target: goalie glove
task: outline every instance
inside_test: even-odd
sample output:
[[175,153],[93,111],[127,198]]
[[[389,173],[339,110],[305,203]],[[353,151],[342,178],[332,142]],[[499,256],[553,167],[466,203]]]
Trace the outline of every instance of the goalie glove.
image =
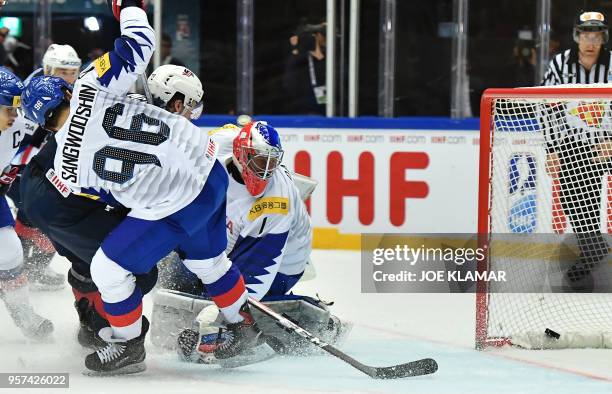
[[144,0],[107,0],[107,3],[113,14],[118,21],[120,21],[120,16],[121,10],[125,8],[135,6],[133,7],[138,7],[144,10],[145,8]]
[[13,165],[8,165],[0,175],[0,196],[5,196],[8,191],[12,183],[19,174],[20,167]]

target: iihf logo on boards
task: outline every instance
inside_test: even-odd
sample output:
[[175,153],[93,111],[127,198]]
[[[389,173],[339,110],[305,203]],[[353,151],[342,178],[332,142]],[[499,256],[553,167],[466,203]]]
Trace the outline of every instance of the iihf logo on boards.
[[510,158],[508,167],[509,187],[509,206],[508,227],[512,233],[532,233],[536,230],[537,218],[536,191],[537,171],[535,157],[529,153],[517,153]]

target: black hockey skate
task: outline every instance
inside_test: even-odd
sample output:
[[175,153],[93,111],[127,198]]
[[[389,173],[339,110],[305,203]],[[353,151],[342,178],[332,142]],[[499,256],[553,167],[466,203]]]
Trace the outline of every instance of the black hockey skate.
[[589,264],[577,263],[569,268],[566,273],[566,284],[569,289],[569,292],[576,293],[592,293],[594,290],[594,279],[592,273],[594,266],[593,264]]
[[88,299],[82,297],[79,301],[75,301],[74,305],[78,313],[80,326],[77,336],[77,340],[81,346],[88,348],[96,349],[104,347],[107,343],[99,336],[99,332],[102,328],[110,326],[109,324],[95,309],[94,305],[90,304]]
[[115,340],[106,344],[106,346],[87,356],[85,360],[85,365],[89,371],[84,372],[88,375],[118,375],[138,373],[146,370],[146,365],[144,362],[146,355],[144,344],[146,334],[149,328],[149,322],[143,315],[142,320],[142,331],[139,337],[126,341],[119,342]]

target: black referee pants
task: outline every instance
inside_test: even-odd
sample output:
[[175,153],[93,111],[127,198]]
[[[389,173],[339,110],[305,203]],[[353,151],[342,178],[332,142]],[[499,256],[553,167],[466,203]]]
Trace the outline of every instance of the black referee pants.
[[578,241],[580,252],[579,262],[568,271],[568,280],[573,281],[579,281],[589,274],[608,254],[609,247],[601,231],[601,202],[604,177],[610,170],[610,164],[592,161],[595,155],[589,146],[575,143],[565,145],[559,154],[560,158],[560,172],[559,176],[561,205],[571,224]]

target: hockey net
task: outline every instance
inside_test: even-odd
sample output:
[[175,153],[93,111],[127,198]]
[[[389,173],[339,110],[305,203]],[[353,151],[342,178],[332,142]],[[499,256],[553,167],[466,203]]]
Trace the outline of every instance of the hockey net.
[[481,103],[479,202],[478,232],[480,247],[487,247],[487,260],[479,263],[479,270],[504,270],[511,273],[512,285],[479,282],[477,289],[476,324],[476,347],[511,345],[534,349],[553,348],[612,348],[612,293],[584,294],[570,291],[552,292],[551,272],[558,272],[560,284],[564,280],[560,262],[564,256],[580,261],[580,245],[576,239],[584,233],[612,233],[612,166],[607,163],[608,156],[612,156],[612,88],[601,85],[573,86],[503,89],[489,89],[484,93]]

